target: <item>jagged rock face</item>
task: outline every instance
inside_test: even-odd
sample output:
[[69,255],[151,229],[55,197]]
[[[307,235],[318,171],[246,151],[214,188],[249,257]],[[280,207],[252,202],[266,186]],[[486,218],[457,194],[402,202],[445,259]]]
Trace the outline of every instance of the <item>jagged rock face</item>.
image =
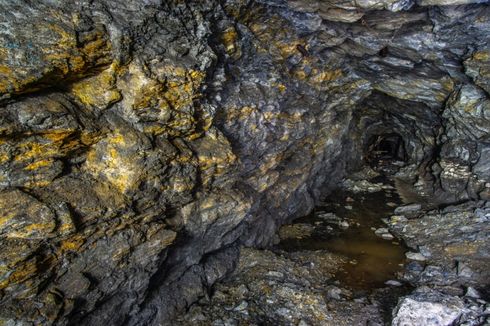
[[408,158],[405,173],[422,190],[447,202],[489,196],[490,64],[490,9],[487,4],[449,5],[476,2],[447,0],[411,1],[376,0],[348,2],[296,1],[80,1],[74,2],[1,0],[0,10],[0,189],[0,323],[140,325],[165,324],[178,311],[188,306],[235,266],[238,245],[267,246],[279,225],[309,211],[345,174],[361,166],[369,137],[396,132],[403,138]]

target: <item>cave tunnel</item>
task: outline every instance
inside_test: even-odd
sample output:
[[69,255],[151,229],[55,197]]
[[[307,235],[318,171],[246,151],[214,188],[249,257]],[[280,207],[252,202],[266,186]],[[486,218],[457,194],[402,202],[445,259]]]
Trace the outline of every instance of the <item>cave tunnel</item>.
[[76,0],[0,0],[0,321],[0,325],[88,326],[383,325],[490,325],[490,41],[490,0],[184,0]]
[[407,160],[407,156],[403,139],[399,134],[393,132],[393,133],[378,134],[370,137],[364,149],[364,156],[367,164],[375,168],[382,168],[393,164],[402,165]]
[[351,161],[348,169],[351,173],[369,167],[385,175],[403,174],[404,178],[412,179],[416,178],[417,168],[425,162],[430,162],[434,151],[440,122],[436,108],[432,108],[422,103],[401,99],[376,91],[359,103],[353,114],[353,124],[350,131],[350,149]]

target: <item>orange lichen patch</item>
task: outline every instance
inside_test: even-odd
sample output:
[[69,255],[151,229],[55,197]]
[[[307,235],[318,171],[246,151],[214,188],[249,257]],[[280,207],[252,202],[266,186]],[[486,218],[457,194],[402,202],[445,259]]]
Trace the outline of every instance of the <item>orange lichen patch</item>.
[[146,108],[150,106],[155,106],[160,99],[159,96],[154,96],[160,94],[163,90],[163,85],[147,77],[141,67],[135,64],[131,64],[124,72],[123,76],[118,81],[118,89],[122,89],[125,95],[122,103],[125,107],[136,110]]
[[24,78],[18,77],[13,70],[7,71],[8,70],[4,69],[1,80],[0,78],[0,95],[10,92],[13,93],[20,93],[23,89],[38,79],[33,76],[29,76]]
[[2,216],[0,218],[0,227],[3,227],[5,225],[14,218],[15,218],[16,215],[15,212],[4,212]]
[[194,164],[195,162],[195,157],[191,155],[187,155],[183,154],[185,155],[180,155],[175,158],[175,162],[179,164]]
[[91,41],[86,43],[82,49],[82,53],[89,57],[94,57],[98,56],[104,51],[110,51],[111,49],[111,45],[105,38],[101,31],[99,31],[95,34],[94,34]]
[[84,242],[84,238],[80,235],[76,235],[76,236],[70,238],[59,242],[59,249],[61,254],[65,253],[67,251],[76,251],[82,246]]
[[299,65],[291,71],[292,76],[297,79],[304,81],[311,85],[315,87],[320,87],[324,84],[338,79],[342,77],[343,73],[341,69],[329,70],[325,70],[317,68],[309,69],[309,65],[305,63],[305,65]]
[[305,47],[305,41],[300,39],[295,39],[291,41],[293,42],[284,41],[286,42],[280,42],[274,43],[275,47],[280,50],[279,51],[280,55],[285,59],[295,54],[299,53],[298,47],[306,48]]
[[84,146],[92,145],[95,143],[97,143],[104,135],[104,133],[100,131],[95,131],[97,132],[82,132],[79,139],[80,139],[81,144],[86,145]]
[[0,47],[0,60],[3,60],[7,58],[8,56],[8,50],[4,47]]
[[47,207],[31,197],[18,190],[4,191],[0,196],[0,233],[7,238],[38,239],[46,238],[56,227],[54,214]]

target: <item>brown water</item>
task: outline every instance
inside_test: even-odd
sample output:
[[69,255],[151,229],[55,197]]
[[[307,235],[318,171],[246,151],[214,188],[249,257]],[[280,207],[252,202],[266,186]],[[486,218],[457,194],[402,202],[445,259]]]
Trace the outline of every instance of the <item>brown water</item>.
[[[351,193],[338,191],[327,199],[328,204],[317,207],[313,213],[309,215],[294,221],[294,223],[308,223],[315,226],[315,230],[311,236],[303,239],[285,239],[278,245],[281,249],[289,251],[308,250],[326,250],[346,257],[348,262],[344,264],[341,270],[335,277],[341,284],[350,287],[355,290],[368,290],[383,287],[387,280],[396,279],[396,274],[402,270],[405,259],[406,246],[398,240],[385,240],[375,235],[373,228],[385,227],[381,219],[391,216],[394,208],[387,206],[389,201],[400,205],[400,201],[395,192],[389,190],[377,193],[356,195]],[[320,217],[323,212],[331,212],[342,219],[346,219],[350,225],[347,229],[343,229]],[[346,202],[347,196],[355,200],[352,202]],[[352,209],[344,208],[351,205]]]

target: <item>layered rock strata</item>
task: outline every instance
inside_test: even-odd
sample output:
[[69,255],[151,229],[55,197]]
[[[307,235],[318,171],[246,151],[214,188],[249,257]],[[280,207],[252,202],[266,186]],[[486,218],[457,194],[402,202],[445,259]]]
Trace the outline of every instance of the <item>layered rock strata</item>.
[[146,325],[167,323],[176,312],[186,308],[236,265],[238,245],[266,247],[281,224],[306,213],[347,173],[362,166],[369,137],[395,132],[404,139],[407,156],[403,177],[426,196],[434,196],[441,202],[489,198],[489,125],[490,7],[467,0],[327,2],[313,1],[157,1],[80,1],[74,2],[1,0],[0,13],[0,246],[0,323],[29,324]]

